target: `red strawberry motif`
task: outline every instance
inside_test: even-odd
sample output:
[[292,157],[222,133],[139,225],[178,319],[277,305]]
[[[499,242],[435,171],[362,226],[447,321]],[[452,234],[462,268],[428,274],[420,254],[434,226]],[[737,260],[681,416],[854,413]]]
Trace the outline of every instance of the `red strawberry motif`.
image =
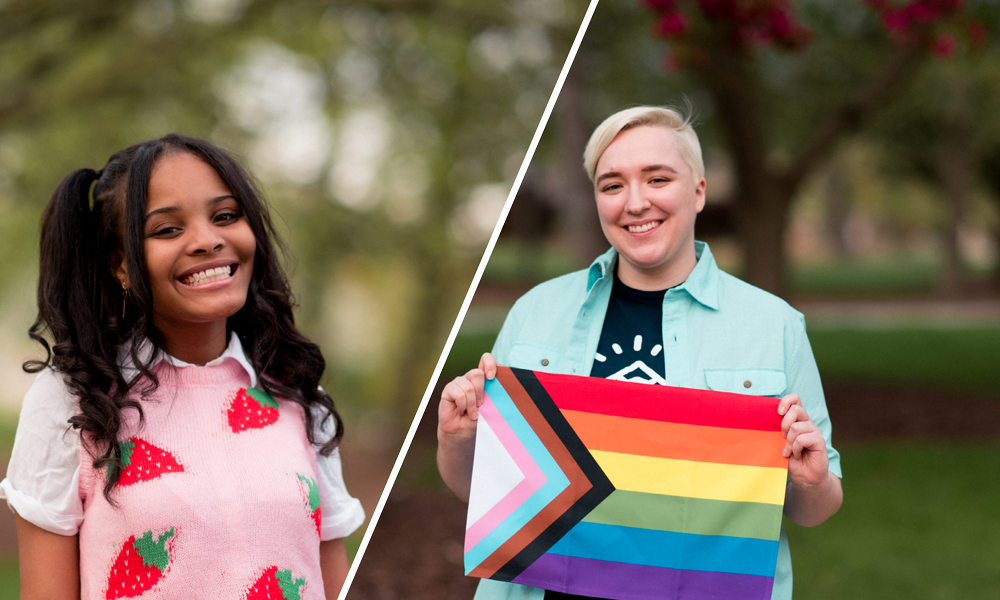
[[306,584],[304,578],[294,579],[291,570],[278,570],[277,566],[268,567],[264,572],[250,588],[243,600],[301,600],[301,587]]
[[242,389],[241,387],[236,393],[227,411],[228,424],[235,434],[250,429],[261,429],[278,421],[280,415],[278,402],[266,392],[257,388]]
[[155,479],[167,473],[183,472],[184,468],[171,453],[156,446],[138,437],[133,437],[126,440],[118,442],[122,459],[122,470],[119,477],[118,484],[124,487],[143,481]]
[[139,538],[132,536],[127,539],[117,557],[109,575],[106,596],[107,600],[139,596],[155,586],[168,571],[175,530],[171,528],[159,534],[154,542],[153,531],[147,531]]
[[319,493],[317,485],[313,479],[298,473],[295,474],[303,485],[306,498],[306,503],[317,530],[317,534],[321,536],[321,513]]

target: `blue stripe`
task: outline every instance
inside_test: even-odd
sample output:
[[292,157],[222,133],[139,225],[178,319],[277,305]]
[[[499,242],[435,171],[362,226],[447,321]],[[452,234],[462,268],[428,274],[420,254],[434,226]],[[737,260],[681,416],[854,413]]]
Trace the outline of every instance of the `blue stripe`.
[[714,536],[661,531],[585,522],[580,522],[547,552],[554,554],[607,561],[677,569],[728,573],[774,577],[778,552],[778,541],[722,536]]
[[525,525],[569,486],[569,481],[545,446],[522,415],[513,401],[497,379],[487,381],[485,391],[500,413],[548,480],[518,508],[464,555],[464,562],[467,573],[480,564]]

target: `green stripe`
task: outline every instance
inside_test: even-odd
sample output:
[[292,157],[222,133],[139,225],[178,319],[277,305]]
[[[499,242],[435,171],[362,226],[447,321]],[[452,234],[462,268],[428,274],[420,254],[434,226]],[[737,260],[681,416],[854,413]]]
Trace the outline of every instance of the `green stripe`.
[[773,540],[778,540],[782,515],[782,506],[762,503],[724,501],[652,494],[621,490],[616,490],[582,520],[587,522],[701,535],[716,535]]

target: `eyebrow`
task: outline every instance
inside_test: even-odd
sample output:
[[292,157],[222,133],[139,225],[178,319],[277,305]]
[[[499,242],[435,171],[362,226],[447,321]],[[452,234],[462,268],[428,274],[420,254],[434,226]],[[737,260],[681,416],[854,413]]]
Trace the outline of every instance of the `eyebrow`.
[[[145,217],[144,222],[146,222],[155,215],[176,212],[180,209],[174,205],[161,208],[149,212]],[[229,199],[238,200],[234,195],[224,195],[210,199],[207,204],[211,206]]]
[[[645,173],[659,171],[668,171],[677,175],[678,171],[669,165],[661,164],[654,164],[642,168],[641,172]],[[621,177],[621,173],[616,171],[610,171],[602,174],[595,179],[595,185],[608,178]]]

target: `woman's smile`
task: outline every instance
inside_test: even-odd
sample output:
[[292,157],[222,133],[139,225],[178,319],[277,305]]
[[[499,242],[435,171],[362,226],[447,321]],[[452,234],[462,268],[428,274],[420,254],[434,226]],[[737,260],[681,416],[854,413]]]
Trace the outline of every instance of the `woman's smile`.
[[228,280],[234,275],[238,268],[238,264],[226,264],[222,266],[208,266],[187,274],[185,274],[177,278],[180,283],[189,287],[200,287],[210,283]]

